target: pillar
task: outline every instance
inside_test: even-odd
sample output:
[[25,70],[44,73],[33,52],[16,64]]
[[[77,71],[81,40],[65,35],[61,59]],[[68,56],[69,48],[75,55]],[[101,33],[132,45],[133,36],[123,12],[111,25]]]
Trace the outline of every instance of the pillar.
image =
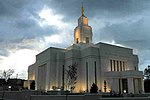
[[46,85],[45,89],[48,90],[50,89],[50,77],[49,79],[50,75],[50,71],[49,73],[50,69],[50,63],[47,63],[46,68],[45,72],[46,70],[46,77],[45,75],[46,79]]
[[141,87],[142,86],[139,86],[140,81],[137,80],[140,80],[136,78],[135,80],[134,78],[134,88],[135,92],[134,90],[135,93],[139,93],[139,91]]
[[127,80],[128,84],[128,93],[134,93],[134,87],[133,78],[128,78],[128,82]]
[[119,92],[123,93],[122,84],[122,79],[119,79]]
[[143,78],[140,78],[141,84],[141,91],[139,92],[144,92],[144,82]]

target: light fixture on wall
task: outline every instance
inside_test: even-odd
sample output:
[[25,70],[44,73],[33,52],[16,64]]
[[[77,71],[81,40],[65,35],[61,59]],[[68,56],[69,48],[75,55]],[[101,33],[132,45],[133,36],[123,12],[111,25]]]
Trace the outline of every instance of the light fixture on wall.
[[125,93],[126,93],[126,90],[122,91]]

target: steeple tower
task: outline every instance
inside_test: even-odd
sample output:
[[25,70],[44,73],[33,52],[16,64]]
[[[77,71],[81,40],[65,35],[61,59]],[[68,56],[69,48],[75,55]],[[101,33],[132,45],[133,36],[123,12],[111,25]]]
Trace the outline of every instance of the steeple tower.
[[82,16],[84,16],[84,10],[83,1],[82,4]]
[[75,44],[82,43],[92,43],[92,35],[93,35],[91,26],[88,25],[88,19],[84,14],[84,7],[82,2],[81,13],[83,14],[81,16],[78,20],[78,25],[74,30],[74,42]]

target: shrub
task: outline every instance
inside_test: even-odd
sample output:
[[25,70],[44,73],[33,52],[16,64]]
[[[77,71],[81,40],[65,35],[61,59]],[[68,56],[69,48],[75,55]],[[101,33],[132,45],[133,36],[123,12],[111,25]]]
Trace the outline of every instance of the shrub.
[[90,90],[90,93],[98,93],[98,88],[96,84],[94,83],[93,83]]

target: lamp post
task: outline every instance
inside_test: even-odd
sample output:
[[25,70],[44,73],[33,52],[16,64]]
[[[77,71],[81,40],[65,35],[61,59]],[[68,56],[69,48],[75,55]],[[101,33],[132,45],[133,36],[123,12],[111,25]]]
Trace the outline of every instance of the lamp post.
[[4,70],[3,75],[5,77],[4,82],[2,85],[3,87],[2,100],[4,99],[5,91],[6,88],[5,85],[7,83],[6,72]]
[[104,91],[105,93],[107,88],[106,84],[106,80],[104,80]]

